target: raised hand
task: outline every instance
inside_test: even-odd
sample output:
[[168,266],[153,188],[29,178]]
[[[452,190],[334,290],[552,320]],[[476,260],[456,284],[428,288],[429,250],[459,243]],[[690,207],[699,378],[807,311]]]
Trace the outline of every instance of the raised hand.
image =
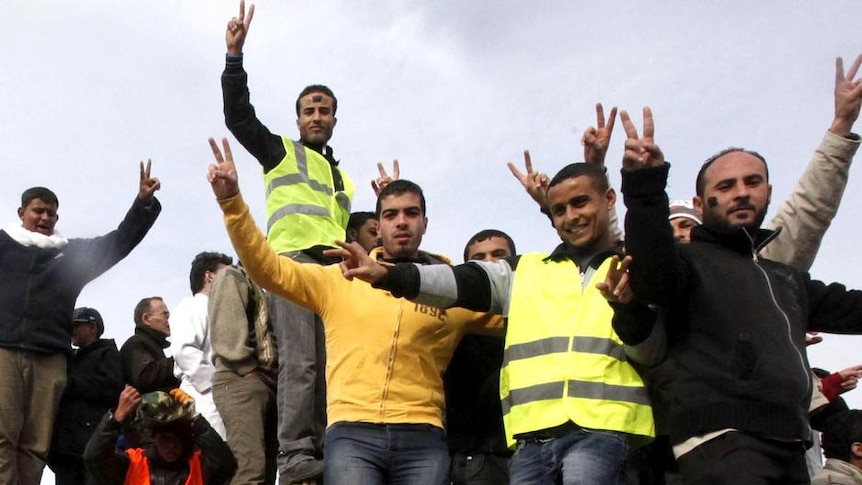
[[650,167],[659,166],[664,164],[664,156],[659,146],[654,143],[654,123],[651,111],[649,107],[643,107],[643,136],[639,137],[638,132],[626,110],[621,111],[620,116],[627,138],[625,142],[625,150],[623,156],[623,170],[636,170]]
[[222,144],[224,148],[224,157],[214,138],[208,138],[216,163],[208,166],[208,180],[217,199],[222,200],[230,198],[239,193],[238,178],[231,151],[227,138],[222,138]]
[[615,255],[612,258],[609,269],[604,282],[597,283],[596,287],[600,292],[604,298],[610,302],[617,302],[625,304],[630,303],[633,299],[633,294],[629,284],[629,276],[627,270],[632,260],[632,256],[626,256],[621,262],[619,257]]
[[128,417],[133,414],[141,403],[142,398],[137,389],[127,384],[120,395],[117,407],[113,415],[116,422],[121,423],[125,422]]
[[842,57],[836,58],[836,71],[834,95],[835,110],[833,123],[829,130],[833,133],[840,136],[847,136],[851,130],[860,113],[860,106],[862,106],[862,79],[854,80],[862,61],[862,55],[858,55],[845,76]]
[[617,112],[617,108],[613,107],[607,120],[605,120],[603,107],[601,103],[596,103],[597,123],[596,127],[591,126],[585,131],[581,141],[584,148],[584,161],[589,164],[604,166],[604,162],[612,134]]
[[375,194],[378,198],[384,187],[395,180],[399,180],[400,174],[400,169],[398,160],[396,158],[393,162],[393,171],[390,177],[382,163],[378,162],[377,167],[380,176],[375,180],[370,181]]
[[542,208],[547,208],[547,192],[550,179],[546,174],[533,170],[530,154],[528,150],[524,150],[524,157],[526,174],[521,172],[512,162],[508,162],[507,165],[513,175],[521,184],[534,201]]
[[244,0],[240,0],[239,16],[231,19],[228,23],[225,37],[228,55],[238,55],[242,54],[244,44],[254,13],[254,4],[250,5],[247,16],[245,10],[245,4]]
[[378,263],[369,256],[362,246],[355,242],[347,243],[340,241],[334,241],[341,248],[324,250],[323,254],[328,257],[339,257],[343,260],[339,263],[344,277],[349,280],[356,278],[369,283],[373,283],[382,280],[386,275],[388,271],[384,266]]
[[149,158],[145,167],[143,160],[140,163],[140,174],[138,198],[147,205],[150,205],[153,199],[155,191],[159,190],[161,186],[159,179],[151,176],[151,161]]

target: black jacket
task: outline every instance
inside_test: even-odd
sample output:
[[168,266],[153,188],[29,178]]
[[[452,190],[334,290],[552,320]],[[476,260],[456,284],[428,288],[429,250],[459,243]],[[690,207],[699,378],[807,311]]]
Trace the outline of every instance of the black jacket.
[[862,333],[862,291],[847,291],[841,284],[824,285],[789,266],[756,257],[759,249],[770,241],[772,233],[763,229],[752,236],[743,229],[725,230],[703,226],[693,229],[691,245],[675,245],[668,222],[668,200],[664,191],[668,170],[666,166],[623,173],[622,189],[628,211],[626,215],[626,248],[634,259],[629,269],[632,288],[641,301],[660,305],[667,310],[668,364],[656,369],[668,385],[672,444],[712,431],[731,428],[770,437],[809,440],[808,415],[811,379],[804,344],[806,329],[839,333]]
[[154,391],[168,391],[179,386],[180,382],[174,375],[174,359],[166,357],[163,350],[170,346],[166,335],[149,327],[138,325],[135,329],[135,334],[124,343],[120,351],[125,382],[136,388],[142,394]]
[[[88,471],[95,479],[97,483],[104,485],[123,485],[130,462],[129,456],[114,446],[122,430],[122,425],[116,422],[110,413],[104,416],[88,444],[84,453],[84,458]],[[229,447],[202,416],[198,415],[190,422],[189,431],[195,449],[202,451],[200,460],[204,485],[228,484],[237,467],[237,462]],[[189,471],[188,456],[175,464],[161,463],[151,444],[145,452],[149,464],[151,483],[163,485],[183,485],[187,479]]]
[[119,227],[107,235],[91,239],[70,239],[67,245],[58,249],[46,249],[33,246],[25,247],[13,239],[4,231],[0,231],[0,347],[44,353],[59,353],[69,351],[72,314],[77,297],[87,283],[106,271],[126,256],[144,237],[156,219],[162,207],[155,198],[149,208],[136,198]]
[[117,403],[119,395],[123,388],[124,382],[119,352],[113,339],[99,339],[87,346],[77,350],[70,359],[67,374],[67,385],[63,392],[55,422],[49,461],[60,460],[69,455],[80,457],[83,452],[87,442],[104,414]]

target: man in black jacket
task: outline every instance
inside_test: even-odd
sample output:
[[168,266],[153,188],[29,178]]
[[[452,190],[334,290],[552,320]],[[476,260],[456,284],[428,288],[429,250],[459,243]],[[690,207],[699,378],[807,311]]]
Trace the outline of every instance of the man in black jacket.
[[626,248],[634,258],[629,268],[632,288],[641,302],[660,305],[667,330],[669,364],[656,372],[668,372],[671,440],[685,483],[809,483],[803,451],[811,436],[807,418],[811,379],[805,349],[805,330],[862,334],[862,292],[846,290],[841,284],[826,285],[791,267],[758,257],[758,253],[776,234],[761,228],[771,195],[766,162],[759,154],[734,147],[707,159],[697,176],[695,206],[703,212],[703,224],[691,231],[691,245],[675,245],[668,219],[668,200],[664,191],[669,167],[653,138],[652,112],[644,108],[644,137],[640,137],[625,111],[621,116],[628,138],[625,143],[622,190],[628,210],[626,217]]
[[70,360],[67,375],[67,385],[62,396],[56,419],[48,463],[55,475],[57,485],[82,485],[86,484],[84,462],[82,456],[86,444],[104,413],[115,403],[124,385],[119,353],[114,340],[100,338],[104,331],[104,323],[98,311],[92,308],[83,307],[75,309],[72,319],[72,344],[76,347]]
[[91,239],[66,239],[54,230],[57,220],[58,198],[52,191],[43,187],[34,187],[24,192],[18,214],[20,221],[0,231],[0,363],[0,483],[39,483],[47,457],[55,415],[66,381],[66,354],[69,350],[71,319],[76,300],[84,286],[123,259],[143,239],[162,209],[154,194],[160,187],[159,180],[150,176],[151,163],[140,165],[139,191],[130,209],[116,230],[104,236]]
[[170,336],[169,311],[161,297],[149,297],[141,300],[136,306],[134,312],[135,334],[124,343],[120,351],[125,382],[144,393],[155,391],[166,391],[180,386],[180,381],[174,375],[174,358],[165,356],[164,349],[170,346],[166,338]]

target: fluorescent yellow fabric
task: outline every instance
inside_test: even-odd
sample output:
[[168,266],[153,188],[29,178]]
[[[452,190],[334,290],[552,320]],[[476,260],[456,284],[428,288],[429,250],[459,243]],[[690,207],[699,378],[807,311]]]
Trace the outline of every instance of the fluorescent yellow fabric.
[[327,361],[326,368],[328,425],[343,421],[378,423],[420,423],[442,427],[443,394],[442,375],[463,333],[468,330],[501,330],[503,321],[500,317],[457,309],[444,310],[425,306],[401,299],[358,280],[350,281],[344,278],[338,265],[301,264],[275,254],[255,225],[241,196],[238,195],[221,203],[230,237],[234,247],[252,279],[262,287],[304,306],[321,316],[325,326]]
[[613,330],[611,322],[613,311],[595,287],[596,283],[604,280],[611,260],[605,260],[584,287],[578,267],[570,260],[554,261],[545,259],[546,255],[533,253],[521,256],[515,273],[508,321],[504,367],[501,372],[501,392],[507,436],[513,445],[513,436],[556,427],[571,421],[584,428],[619,431],[635,435],[654,436],[652,413],[642,379],[625,359],[621,341]]
[[345,240],[345,229],[349,220],[351,201],[354,194],[354,186],[347,174],[339,169],[344,185],[344,191],[335,191],[331,164],[320,154],[287,137],[282,137],[286,153],[284,159],[274,168],[265,174],[268,237],[270,244],[277,253],[303,250],[316,246],[334,246],[334,240]]

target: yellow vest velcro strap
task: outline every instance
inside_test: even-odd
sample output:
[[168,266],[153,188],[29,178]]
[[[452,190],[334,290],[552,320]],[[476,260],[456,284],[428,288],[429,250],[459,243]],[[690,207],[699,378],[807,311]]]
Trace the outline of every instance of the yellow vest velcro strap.
[[647,394],[642,386],[624,386],[608,384],[600,382],[579,381],[571,380],[568,383],[568,397],[595,399],[605,401],[619,401],[637,404],[646,405],[650,404]]
[[315,180],[309,180],[307,174],[297,173],[293,173],[278,177],[272,180],[266,189],[266,194],[269,195],[275,188],[292,185],[306,184],[313,190],[320,192],[328,196],[332,196],[333,190],[329,187]]
[[573,339],[572,346],[572,350],[576,352],[588,353],[606,355],[620,361],[626,361],[625,351],[623,347],[612,340],[607,338],[579,336]]
[[510,362],[534,357],[566,352],[569,347],[570,338],[566,337],[551,337],[534,341],[511,345],[506,349],[504,365]]
[[323,216],[325,217],[329,216],[329,212],[324,208],[316,205],[294,204],[289,204],[283,206],[274,212],[268,220],[267,225],[268,229],[280,219],[288,215],[297,214]]
[[512,403],[522,404],[537,401],[559,399],[563,397],[565,383],[560,381],[540,384],[524,388],[516,389],[511,389],[508,395],[501,402],[503,414],[508,414]]

